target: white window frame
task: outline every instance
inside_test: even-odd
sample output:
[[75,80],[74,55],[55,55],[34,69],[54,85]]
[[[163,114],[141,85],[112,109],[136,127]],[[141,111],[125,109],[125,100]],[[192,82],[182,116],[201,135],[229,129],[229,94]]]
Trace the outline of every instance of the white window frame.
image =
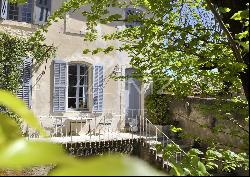
[[[90,110],[90,92],[89,94],[90,88],[89,90],[90,86],[90,66],[84,63],[67,63],[67,71],[66,69],[67,75],[67,79],[66,96],[66,111],[69,112],[89,112]],[[88,80],[88,88],[87,101],[87,108],[81,109],[79,109],[79,92],[81,87],[80,84],[80,66],[85,64],[87,66],[88,70],[88,76],[87,74]],[[72,98],[76,98],[76,108],[72,109],[73,108],[69,108],[68,102],[69,96],[68,97],[69,81],[68,83],[69,77],[69,66],[73,66],[76,65],[77,67],[77,76],[76,97],[72,97]],[[84,89],[83,85],[82,88]],[[83,97],[85,96],[84,94]]]

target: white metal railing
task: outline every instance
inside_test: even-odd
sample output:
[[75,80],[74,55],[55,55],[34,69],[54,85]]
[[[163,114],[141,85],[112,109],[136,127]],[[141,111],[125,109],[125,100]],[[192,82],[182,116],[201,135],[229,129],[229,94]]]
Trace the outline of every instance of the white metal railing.
[[[46,129],[50,129],[51,130],[49,133],[51,137],[55,137],[60,136],[58,137],[68,136],[68,134],[72,134],[73,130],[71,127],[72,126],[71,123],[80,124],[80,129],[74,129],[75,134],[79,133],[83,127],[85,123],[94,119],[95,118],[89,118],[87,115],[82,117],[82,116],[75,117],[61,116],[54,116],[50,115],[48,116],[40,116],[40,117],[41,126]],[[43,124],[41,123],[46,121],[41,121],[41,119],[45,119],[44,118],[50,123],[52,123],[52,127],[51,125],[41,125]],[[68,122],[69,123],[69,127],[65,124]]]
[[[140,126],[140,134],[142,134],[144,139],[145,139],[146,143],[150,145],[151,147],[153,144],[153,148],[156,152],[156,156],[155,158],[161,157],[162,159],[162,161],[163,169],[166,165],[166,169],[169,170],[170,164],[171,163],[167,160],[169,159],[163,159],[163,154],[162,154],[165,148],[170,144],[172,144],[178,147],[179,147],[177,151],[171,153],[175,155],[175,159],[176,163],[180,162],[184,156],[185,157],[187,155],[185,151],[178,145],[172,140],[161,130],[148,119],[145,117],[139,119],[143,119],[142,122],[142,126]],[[163,150],[162,152],[157,152],[157,150],[155,146],[156,144],[161,145]]]
[[[130,129],[129,130],[130,135],[123,136],[122,133],[112,129],[111,124],[121,117],[113,112],[109,114],[111,114],[111,118],[109,118],[109,124],[106,124],[107,117],[105,115],[100,118],[92,117],[90,118],[88,115],[81,117],[70,118],[65,116],[41,116],[40,119],[44,119],[52,122],[52,127],[47,125],[50,129],[49,133],[51,138],[61,138],[62,142],[78,142],[76,141],[85,142],[90,142],[94,141],[97,142],[115,140],[128,138],[129,139],[144,139],[144,142],[153,148],[157,144],[161,144],[164,149],[168,144],[178,145],[172,140],[161,130],[148,119],[145,116],[145,110],[139,110],[133,109],[129,110],[132,114],[127,117],[128,124]],[[184,150],[180,149],[181,150],[175,153],[176,157],[176,161],[180,161],[186,154]],[[36,131],[32,132],[28,132],[28,138],[39,138],[39,135]],[[86,127],[91,124],[91,120],[94,127]],[[163,165],[169,165],[166,160]],[[156,154],[156,158],[161,155],[160,153]],[[70,125],[75,122],[75,127]],[[80,132],[84,130],[86,131],[81,134],[80,136]],[[122,115],[125,119],[127,115]],[[45,129],[46,129],[46,125],[42,125]],[[66,125],[67,121],[69,123]]]
[[[101,134],[108,134],[108,138],[109,140],[109,136],[117,134],[117,130],[121,128],[116,125],[112,125],[115,127],[111,127],[113,122],[120,120],[120,115],[114,115],[114,113],[111,113],[111,118],[109,118],[105,115],[100,117],[89,117],[88,115],[75,117],[61,116],[51,116],[53,115],[45,116],[40,116],[40,119],[41,125],[48,133],[51,139],[56,137],[61,138],[66,138],[70,137],[72,141],[74,136],[80,136],[79,132],[80,133],[84,135],[84,134],[89,136],[89,139],[92,139],[92,137],[98,134],[99,138]],[[40,138],[40,136],[38,132],[30,128],[27,128],[27,138],[29,139],[36,138]]]

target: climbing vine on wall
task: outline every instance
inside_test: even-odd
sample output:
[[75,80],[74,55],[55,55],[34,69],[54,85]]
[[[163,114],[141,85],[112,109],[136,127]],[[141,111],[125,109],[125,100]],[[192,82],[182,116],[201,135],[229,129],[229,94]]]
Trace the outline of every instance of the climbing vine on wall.
[[[21,67],[23,63],[24,58],[30,57],[33,58],[33,68],[39,67],[40,64],[47,59],[51,58],[55,52],[55,48],[52,46],[47,46],[38,40],[34,40],[34,37],[30,38],[25,38],[19,37],[6,33],[0,32],[0,89],[8,90],[14,94],[16,94],[19,89],[21,85],[22,81],[21,77],[23,68]],[[14,118],[16,121],[20,121],[15,114],[11,112],[7,111],[10,117]],[[6,110],[6,108],[0,107],[1,110]]]
[[152,94],[147,96],[145,101],[145,105],[147,110],[147,116],[150,121],[154,124],[159,125],[170,125],[174,123],[172,122],[170,113],[171,114],[167,100],[161,95],[156,94]]
[[45,60],[50,58],[54,55],[55,49],[53,46],[47,46],[37,41],[30,42],[30,39],[18,37],[7,33],[0,32],[0,88],[3,89],[10,91],[15,94],[17,92],[20,85],[20,76],[21,76],[23,59],[27,57],[30,57],[34,59],[33,62],[34,66],[38,66]]

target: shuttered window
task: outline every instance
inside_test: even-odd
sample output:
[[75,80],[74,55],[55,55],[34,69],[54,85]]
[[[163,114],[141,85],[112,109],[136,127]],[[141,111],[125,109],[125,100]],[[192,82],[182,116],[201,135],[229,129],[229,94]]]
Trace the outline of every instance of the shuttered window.
[[1,13],[0,11],[1,15],[1,18],[6,19],[7,19],[8,13],[8,0],[1,0],[2,2],[1,1],[1,5],[0,9],[1,7]]
[[[53,107],[53,112],[64,112],[68,110],[84,111],[89,109],[89,93],[88,95],[89,89],[89,66],[82,64],[66,64],[65,62],[56,60],[54,63],[54,84]],[[104,97],[103,93],[104,87],[103,89],[104,83],[104,70],[102,65],[95,65],[93,68],[93,112],[103,112],[103,103]]]
[[54,85],[53,102],[53,111],[56,112],[65,112],[66,110],[66,97],[67,79],[67,66],[66,62],[55,60],[54,63]]
[[33,0],[27,0],[27,2],[23,4],[13,3],[8,3],[8,0],[0,0],[1,2],[1,17],[4,19],[12,20],[16,21],[20,21],[30,23],[32,22],[32,18],[33,4]]
[[93,70],[93,111],[96,112],[102,112],[103,110],[103,105],[104,97],[103,93],[104,89],[104,69],[102,65],[94,65]]
[[68,71],[68,107],[69,109],[78,110],[88,110],[88,85],[89,84],[88,79],[88,67],[87,65],[79,64],[69,64]]
[[22,66],[21,65],[22,69],[21,82],[21,87],[20,87],[18,92],[17,95],[20,99],[23,99],[27,106],[27,107],[31,108],[32,104],[31,98],[32,96],[32,82],[31,78],[32,74],[32,60],[31,58],[27,58],[23,60],[25,61],[24,62]]

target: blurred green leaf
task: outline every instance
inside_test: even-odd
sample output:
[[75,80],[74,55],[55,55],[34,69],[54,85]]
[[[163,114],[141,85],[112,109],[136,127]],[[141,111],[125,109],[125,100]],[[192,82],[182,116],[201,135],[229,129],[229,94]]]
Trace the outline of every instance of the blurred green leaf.
[[43,142],[29,142],[24,139],[20,139],[12,143],[5,148],[0,151],[0,168],[6,168],[17,169],[35,166],[40,165],[56,164],[60,163],[69,164],[74,164],[73,158],[69,156],[66,155],[63,150],[59,145]]
[[55,169],[51,174],[53,176],[78,176],[82,175],[87,176],[142,176],[162,176],[166,175],[156,170],[151,167],[146,163],[140,160],[132,158],[133,157],[123,157],[119,155],[113,155],[111,156],[96,157],[96,158],[83,161],[82,164],[80,164],[73,166],[60,166]]
[[41,127],[37,119],[32,111],[28,109],[23,101],[19,99],[14,95],[9,92],[2,90],[0,90],[0,96],[1,94],[0,101],[0,105],[4,105],[6,107],[11,110],[18,115],[23,118],[23,120],[27,123],[33,128],[38,130],[42,136],[45,136],[46,134],[45,130]]
[[5,115],[0,113],[0,150],[4,144],[5,145],[8,142],[15,140],[21,137],[22,135],[20,130],[16,122],[14,121],[9,117]]
[[184,176],[185,173],[187,173],[187,171],[183,171],[183,168],[178,164],[174,163],[170,163],[170,165],[172,168],[170,172],[172,174],[175,176]]

